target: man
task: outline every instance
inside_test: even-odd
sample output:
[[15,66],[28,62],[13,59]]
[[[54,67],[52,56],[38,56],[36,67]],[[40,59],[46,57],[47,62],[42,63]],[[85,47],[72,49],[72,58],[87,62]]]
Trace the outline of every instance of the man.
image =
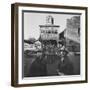
[[64,50],[65,51],[61,51],[61,62],[59,63],[57,71],[59,75],[73,75],[74,74],[73,71],[73,65],[70,61],[67,55],[68,53],[68,52]]

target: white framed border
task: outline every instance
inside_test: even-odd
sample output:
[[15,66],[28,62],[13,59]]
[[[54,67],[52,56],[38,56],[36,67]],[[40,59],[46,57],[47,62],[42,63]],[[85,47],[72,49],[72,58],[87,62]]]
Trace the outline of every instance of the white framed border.
[[[75,10],[71,9],[62,9],[54,8],[56,9],[52,8],[47,8],[47,9],[39,7],[31,7],[19,6],[18,9],[18,23],[19,21],[18,26],[18,35],[19,33],[18,42],[18,53],[19,51],[18,56],[18,83],[21,84],[30,84],[41,83],[56,82],[61,82],[76,81],[81,81],[85,80],[85,66],[86,68],[85,64],[86,66],[85,61],[85,46],[86,48],[85,43],[85,10],[81,10],[73,9]],[[63,76],[56,76],[40,77],[36,77],[32,78],[34,77],[26,78],[22,79],[22,10],[28,10],[43,11],[50,11],[51,13],[51,11],[55,12],[53,11],[58,12],[64,12],[69,13],[67,12],[71,13],[69,12],[74,13],[81,13],[81,26],[80,24],[81,28],[81,36],[80,38],[81,42],[80,46],[81,50],[80,55],[81,53],[80,59],[81,57],[80,62],[81,60],[80,66],[81,64],[81,75]]]

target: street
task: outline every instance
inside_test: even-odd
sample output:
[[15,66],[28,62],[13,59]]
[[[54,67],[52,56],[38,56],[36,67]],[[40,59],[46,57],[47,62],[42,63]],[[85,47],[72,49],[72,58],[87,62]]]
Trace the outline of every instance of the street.
[[[29,57],[25,56],[24,59],[25,59],[24,62],[24,77],[29,77],[32,73],[36,74],[34,73],[38,74],[36,73],[41,73],[40,69],[41,70],[44,72],[43,70],[46,70],[45,73],[46,71],[45,76],[52,76],[53,74],[53,76],[57,75],[57,71],[59,63],[61,63],[60,58],[56,56],[48,56],[47,58],[45,57],[41,58],[41,60],[38,60],[40,59],[34,56],[34,57],[27,56]],[[73,75],[79,75],[80,73],[80,55],[75,55],[71,52],[68,56],[69,60],[68,59],[67,64],[70,62],[72,64],[73,68]],[[32,71],[34,72],[31,72]],[[38,72],[35,72],[36,71]]]

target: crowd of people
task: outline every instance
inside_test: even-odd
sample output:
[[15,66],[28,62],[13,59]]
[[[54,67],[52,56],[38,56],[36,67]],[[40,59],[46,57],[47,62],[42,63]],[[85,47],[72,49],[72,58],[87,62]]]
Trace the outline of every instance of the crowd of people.
[[54,45],[49,45],[43,46],[42,55],[41,57],[37,57],[36,60],[32,63],[29,74],[31,77],[37,76],[35,77],[42,76],[48,76],[47,69],[48,68],[46,68],[48,63],[51,64],[56,62],[59,61],[56,71],[57,72],[56,75],[61,75],[59,76],[64,75],[73,75],[74,74],[73,71],[73,66],[68,57],[68,53],[69,53],[64,44],[60,43],[60,44],[56,46]]

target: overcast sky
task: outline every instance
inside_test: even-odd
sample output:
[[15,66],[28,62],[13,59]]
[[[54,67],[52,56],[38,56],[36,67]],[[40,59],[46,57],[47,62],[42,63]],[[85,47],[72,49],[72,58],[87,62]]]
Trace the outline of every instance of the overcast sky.
[[60,26],[58,31],[59,33],[63,31],[66,27],[66,20],[71,18],[72,17],[77,15],[65,14],[57,14],[43,13],[37,13],[25,12],[24,15],[24,39],[27,39],[35,37],[33,38],[38,39],[40,35],[40,29],[39,25],[45,25],[46,23],[46,16],[51,15],[54,19],[54,23],[55,25],[59,25]]

